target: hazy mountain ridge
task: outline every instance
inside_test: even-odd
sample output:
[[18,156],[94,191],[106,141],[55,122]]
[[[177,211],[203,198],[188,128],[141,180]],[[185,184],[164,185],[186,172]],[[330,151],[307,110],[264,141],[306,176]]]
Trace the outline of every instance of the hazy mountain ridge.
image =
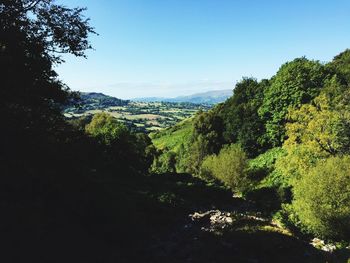
[[209,91],[200,93],[196,93],[191,95],[185,96],[179,96],[174,98],[156,97],[152,97],[138,98],[132,99],[133,101],[152,102],[160,101],[167,102],[187,102],[197,104],[215,104],[223,102],[232,95],[232,90],[212,90],[214,91]]

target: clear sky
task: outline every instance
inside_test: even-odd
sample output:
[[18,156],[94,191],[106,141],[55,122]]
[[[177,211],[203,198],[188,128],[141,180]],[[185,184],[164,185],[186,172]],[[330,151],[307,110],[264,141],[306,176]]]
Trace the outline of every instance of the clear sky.
[[350,47],[350,0],[345,0],[55,0],[70,7],[79,6],[88,7],[86,13],[99,35],[90,37],[95,50],[88,52],[88,59],[76,58],[72,56],[65,56],[66,63],[57,68],[60,78],[74,90],[101,92],[121,98],[160,96],[170,97],[217,89],[233,89],[234,83],[244,76],[252,76],[259,79],[271,77],[278,69],[282,63],[301,56],[322,61],[329,61],[337,54]]

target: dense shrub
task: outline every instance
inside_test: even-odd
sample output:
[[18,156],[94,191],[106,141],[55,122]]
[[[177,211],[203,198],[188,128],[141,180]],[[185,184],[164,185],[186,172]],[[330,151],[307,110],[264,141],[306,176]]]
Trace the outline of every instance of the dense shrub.
[[203,162],[202,167],[202,173],[206,175],[210,174],[213,178],[217,179],[222,182],[229,187],[234,191],[240,191],[242,192],[249,188],[251,182],[248,178],[247,173],[247,160],[246,156],[244,152],[239,145],[233,144],[223,148],[218,155],[211,155],[206,158]]
[[163,153],[161,153],[155,158],[151,167],[151,172],[154,173],[158,174],[167,173],[175,173],[176,171],[176,166],[175,168],[176,162],[176,154],[172,151],[166,151]]
[[314,168],[310,169],[308,173],[303,175],[301,179],[295,184],[293,191],[294,194],[293,207],[300,219],[301,223],[309,229],[313,233],[323,237],[336,238],[340,238],[349,237],[350,231],[350,156],[344,157],[331,157],[324,161],[320,161]]
[[270,184],[266,186],[271,186],[280,185],[284,183],[277,180],[277,181],[269,177],[275,177],[275,163],[277,159],[284,155],[285,151],[280,147],[276,147],[269,150],[253,159],[252,158],[249,162],[249,170],[250,178],[257,181],[260,180],[264,180],[268,184]]
[[112,144],[115,140],[119,140],[128,135],[129,132],[126,126],[121,123],[111,115],[103,112],[95,114],[90,123],[86,127],[86,132],[96,138],[101,142],[107,145]]
[[85,128],[86,132],[100,144],[101,148],[106,154],[110,162],[118,164],[122,166],[130,166],[134,171],[144,172],[148,170],[153,161],[153,159],[156,153],[156,150],[152,143],[150,138],[145,134],[131,132],[126,126],[111,115],[103,112],[95,114],[90,123]]

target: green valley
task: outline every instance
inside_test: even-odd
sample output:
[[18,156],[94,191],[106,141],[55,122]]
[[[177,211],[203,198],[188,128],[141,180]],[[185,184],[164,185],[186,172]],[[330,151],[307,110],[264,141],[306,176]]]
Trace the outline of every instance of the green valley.
[[[323,62],[305,57],[290,58],[278,52],[268,53],[268,46],[275,44],[283,50],[279,40],[287,38],[282,35],[267,44],[261,41],[274,35],[261,27],[258,35],[254,30],[262,22],[278,26],[278,34],[288,31],[288,41],[293,37],[291,30],[285,30],[276,20],[278,4],[266,2],[260,16],[254,12],[255,2],[237,10],[232,3],[245,1],[224,1],[219,5],[214,1],[185,1],[135,1],[84,1],[94,7],[90,14],[102,12],[99,36],[86,16],[86,8],[70,8],[71,1],[37,0],[6,0],[0,2],[0,109],[2,120],[0,132],[0,240],[1,245],[0,262],[75,262],[216,263],[237,262],[248,263],[299,262],[350,263],[350,48]],[[175,95],[163,103],[161,97],[146,97],[141,101],[124,100],[98,92],[74,92],[63,81],[68,77],[74,77],[76,86],[93,87],[102,84],[109,95],[120,93],[126,98],[134,94]],[[322,22],[311,19],[318,11],[319,2],[310,9],[282,7],[293,14],[292,18],[318,24]],[[233,83],[233,71],[243,72],[246,65],[259,76],[263,75],[259,68],[276,71],[264,78],[244,77]],[[74,65],[74,71],[63,67],[69,55],[89,59]],[[339,18],[336,13],[321,13],[328,26]],[[97,58],[89,52],[94,49],[92,44],[107,43]],[[268,62],[276,56],[287,60],[278,69]],[[119,38],[101,42],[98,37],[105,38],[108,30]],[[342,42],[327,34],[326,50],[331,42]],[[227,48],[239,49],[234,60]],[[345,10],[342,19],[348,19],[345,2],[338,7]],[[257,59],[263,49],[268,55],[261,61]],[[293,20],[291,24],[299,34],[301,27]],[[320,53],[314,44],[306,49]],[[192,96],[179,96],[190,91],[196,91]],[[235,23],[229,19],[241,16],[241,20]],[[340,39],[344,41],[348,35],[346,29]],[[232,84],[233,94],[227,84],[228,78]],[[244,34],[236,34],[242,26]],[[85,64],[91,58],[90,69]],[[308,12],[299,16],[300,9]],[[317,47],[324,42],[317,39]],[[145,86],[155,93],[145,91]],[[175,83],[181,77],[183,82]]]
[[82,99],[78,103],[73,103],[65,107],[64,114],[68,119],[72,120],[80,118],[85,118],[90,119],[95,114],[101,112],[107,112],[133,130],[141,132],[150,132],[173,126],[180,121],[193,116],[196,112],[209,110],[212,106],[205,104],[197,104],[182,102],[140,102],[125,100],[121,100],[98,93],[83,93],[81,96]]

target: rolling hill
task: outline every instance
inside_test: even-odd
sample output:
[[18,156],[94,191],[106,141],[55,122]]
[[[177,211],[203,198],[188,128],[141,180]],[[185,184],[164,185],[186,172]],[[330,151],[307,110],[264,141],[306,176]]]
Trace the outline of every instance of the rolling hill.
[[124,106],[128,105],[130,101],[128,100],[124,100],[103,94],[104,93],[88,92],[82,92],[81,94],[80,92],[80,97],[77,101],[73,101],[67,105],[66,106],[64,112],[68,112],[81,113],[90,110],[104,109],[109,107]]

